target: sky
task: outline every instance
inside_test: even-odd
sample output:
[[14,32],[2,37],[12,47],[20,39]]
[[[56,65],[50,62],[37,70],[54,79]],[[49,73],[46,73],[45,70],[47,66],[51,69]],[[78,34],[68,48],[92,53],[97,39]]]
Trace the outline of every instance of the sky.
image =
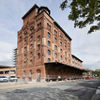
[[82,60],[83,60],[83,66],[84,68],[88,68],[93,70],[98,69],[100,69],[100,30],[98,31],[96,31],[91,34],[87,34],[89,27],[88,25],[85,29],[74,28],[73,22],[68,20],[69,9],[65,9],[64,11],[61,10],[59,6],[63,0],[0,0],[0,65],[7,65],[12,66],[13,64],[13,51],[17,46],[17,33],[21,28],[23,24],[22,16],[35,4],[36,4],[39,6],[47,6],[51,11],[51,15],[55,21],[57,21],[59,25],[63,28],[72,39],[72,54],[73,54],[78,57]]

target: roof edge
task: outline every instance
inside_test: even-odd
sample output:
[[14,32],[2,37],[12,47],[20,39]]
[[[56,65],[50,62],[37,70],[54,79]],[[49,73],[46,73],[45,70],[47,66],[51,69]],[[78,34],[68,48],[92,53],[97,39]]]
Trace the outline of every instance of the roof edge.
[[83,62],[83,61],[74,55],[72,53],[72,57],[76,58],[77,59],[82,62]]
[[29,10],[28,11],[22,18],[23,19],[27,17],[31,12],[33,9],[38,8],[39,8],[38,5],[34,4],[34,6]]
[[64,30],[55,20],[54,23],[65,35],[71,40],[73,40],[71,38]]

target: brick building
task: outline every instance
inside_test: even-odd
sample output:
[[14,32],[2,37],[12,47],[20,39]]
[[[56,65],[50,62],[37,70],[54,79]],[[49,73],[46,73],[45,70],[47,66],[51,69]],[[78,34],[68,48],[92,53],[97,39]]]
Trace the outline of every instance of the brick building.
[[78,58],[71,54],[71,41],[72,39],[70,37],[62,28],[50,15],[50,10],[46,7],[39,7],[36,5],[35,5],[22,17],[23,21],[23,25],[20,31],[18,31],[17,52],[17,77],[26,79],[34,80],[38,78],[39,77],[44,80],[51,79],[57,79],[58,76],[61,76],[62,80],[63,79],[77,78],[82,77],[82,72],[83,74],[84,70],[82,67],[82,61]]

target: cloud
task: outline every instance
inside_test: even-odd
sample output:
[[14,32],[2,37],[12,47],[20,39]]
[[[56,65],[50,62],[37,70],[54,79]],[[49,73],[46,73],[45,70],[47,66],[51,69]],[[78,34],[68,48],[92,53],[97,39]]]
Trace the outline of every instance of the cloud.
[[13,54],[14,45],[11,44],[6,42],[0,41],[0,65],[10,64],[11,65],[12,64]]

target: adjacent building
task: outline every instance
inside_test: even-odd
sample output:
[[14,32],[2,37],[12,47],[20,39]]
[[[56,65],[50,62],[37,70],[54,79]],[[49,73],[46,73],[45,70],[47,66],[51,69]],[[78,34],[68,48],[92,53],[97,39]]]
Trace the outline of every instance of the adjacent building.
[[0,65],[0,76],[7,76],[5,77],[12,76],[16,76],[16,67],[10,66]]
[[41,79],[45,80],[50,79],[54,80],[58,78],[59,75],[62,79],[80,78],[82,77],[82,73],[85,71],[82,66],[82,61],[78,58],[75,56],[71,54],[71,41],[72,39],[70,37],[63,29],[50,15],[50,10],[46,7],[34,5],[22,18],[23,20],[23,25],[20,31],[18,31],[17,50],[17,77],[20,78],[32,80]]

